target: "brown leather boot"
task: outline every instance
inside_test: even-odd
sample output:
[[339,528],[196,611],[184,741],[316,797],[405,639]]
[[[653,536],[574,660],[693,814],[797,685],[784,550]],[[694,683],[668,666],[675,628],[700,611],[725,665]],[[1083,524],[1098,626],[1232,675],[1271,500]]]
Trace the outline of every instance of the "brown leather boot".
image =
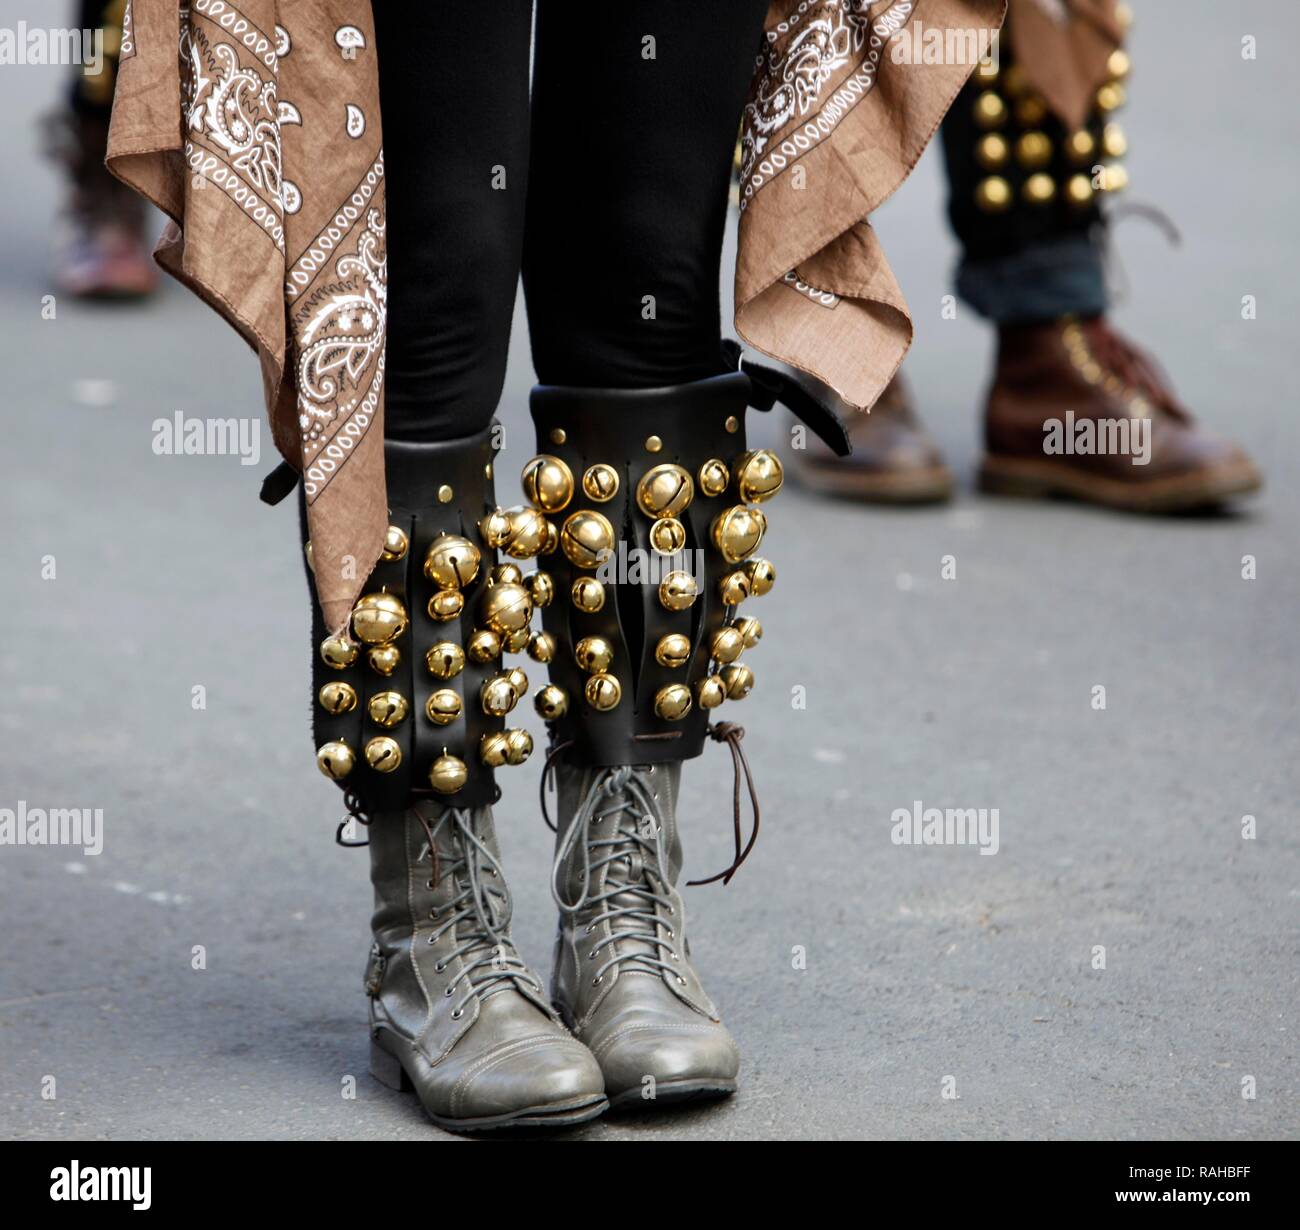
[[923,503],[947,500],[953,492],[953,479],[936,445],[915,412],[902,374],[895,377],[868,414],[851,408],[825,386],[817,384],[817,400],[832,405],[844,423],[853,446],[852,456],[839,458],[817,438],[809,436],[806,448],[790,452],[790,468],[802,484],[818,492],[878,503]]
[[1172,512],[1213,505],[1260,489],[1261,473],[1239,447],[1200,428],[1170,390],[1163,375],[1145,355],[1113,330],[1103,317],[1004,328],[1000,331],[997,367],[984,418],[987,453],[979,476],[982,489],[1002,494],[1067,496],[1129,511]]

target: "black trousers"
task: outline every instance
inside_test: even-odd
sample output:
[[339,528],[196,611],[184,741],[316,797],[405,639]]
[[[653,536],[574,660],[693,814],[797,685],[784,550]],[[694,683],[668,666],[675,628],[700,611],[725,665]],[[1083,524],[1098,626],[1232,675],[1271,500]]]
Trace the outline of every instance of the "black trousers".
[[375,0],[388,201],[389,332],[386,373],[386,435],[392,439],[439,440],[475,433],[488,424],[502,391],[517,280],[523,274],[534,366],[543,383],[631,388],[679,383],[720,373],[719,270],[733,148],[767,9],[766,0],[731,0],[710,4],[633,0],[579,7],[561,0],[539,0],[531,96],[529,88],[531,0],[489,0],[436,8],[436,18],[413,29],[410,5]]

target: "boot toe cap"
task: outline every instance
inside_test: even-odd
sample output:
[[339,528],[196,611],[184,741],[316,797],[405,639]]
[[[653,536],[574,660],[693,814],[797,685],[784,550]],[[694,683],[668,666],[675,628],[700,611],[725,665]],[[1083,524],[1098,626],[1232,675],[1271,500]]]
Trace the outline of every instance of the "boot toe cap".
[[596,1049],[611,1099],[645,1098],[646,1102],[673,1091],[691,1093],[725,1093],[734,1090],[739,1069],[739,1052],[729,1032],[719,1024],[654,1022],[624,1025],[604,1039]]
[[470,1119],[511,1115],[530,1111],[543,1112],[582,1105],[604,1097],[604,1081],[599,1065],[585,1046],[572,1039],[544,1035],[512,1041],[478,1058],[458,1079],[451,1095],[452,1112],[457,1118]]

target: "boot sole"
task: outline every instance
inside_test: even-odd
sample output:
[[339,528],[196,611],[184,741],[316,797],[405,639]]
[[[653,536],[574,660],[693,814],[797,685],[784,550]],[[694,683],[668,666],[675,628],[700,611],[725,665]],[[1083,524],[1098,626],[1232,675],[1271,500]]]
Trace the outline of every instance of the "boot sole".
[[662,1105],[680,1105],[685,1103],[713,1101],[732,1096],[738,1090],[736,1081],[695,1079],[669,1082],[656,1082],[656,1098],[644,1099],[640,1087],[631,1088],[610,1098],[610,1110],[628,1110],[634,1108],[649,1112]]
[[1251,462],[1205,469],[1167,478],[1129,483],[1051,462],[990,456],[984,458],[979,475],[979,487],[985,493],[1021,497],[1064,497],[1131,512],[1170,513],[1209,507],[1259,491],[1263,481]]
[[955,486],[953,475],[946,467],[934,467],[922,470],[877,474],[855,471],[852,464],[790,468],[799,485],[813,492],[870,503],[891,504],[921,504],[945,502],[951,499]]
[[[515,1128],[567,1128],[591,1121],[605,1112],[611,1104],[605,1095],[577,1099],[528,1107],[499,1115],[458,1119],[438,1115],[424,1105],[425,1112],[434,1124],[449,1131],[465,1133]],[[416,1086],[400,1058],[391,1054],[377,1040],[371,1039],[370,1073],[379,1083],[398,1092],[417,1093]]]

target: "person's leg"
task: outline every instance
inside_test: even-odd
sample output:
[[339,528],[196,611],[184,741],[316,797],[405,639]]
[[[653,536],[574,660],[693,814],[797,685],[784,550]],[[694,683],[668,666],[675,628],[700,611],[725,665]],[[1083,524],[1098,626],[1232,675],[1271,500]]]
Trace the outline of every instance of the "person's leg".
[[[709,720],[716,704],[746,696],[754,676],[737,658],[759,638],[758,621],[737,616],[737,603],[770,583],[771,565],[752,557],[767,522],[755,504],[780,487],[780,462],[768,451],[743,452],[749,376],[722,372],[718,280],[731,157],[767,6],[759,0],[723,5],[601,5],[575,25],[564,7],[542,0],[535,61],[534,138],[525,278],[535,365],[542,383],[531,398],[540,454],[524,470],[525,494],[557,527],[559,549],[542,563],[555,599],[545,609],[537,657],[549,663],[551,681],[535,700],[548,725],[557,790],[557,855],[551,884],[562,914],[551,997],[600,1061],[611,1103],[638,1106],[727,1093],[736,1087],[739,1055],[688,958],[678,879],[683,861],[677,807],[682,759],[700,755],[707,737],[737,741],[740,728]],[[617,541],[625,567],[602,557]]]

